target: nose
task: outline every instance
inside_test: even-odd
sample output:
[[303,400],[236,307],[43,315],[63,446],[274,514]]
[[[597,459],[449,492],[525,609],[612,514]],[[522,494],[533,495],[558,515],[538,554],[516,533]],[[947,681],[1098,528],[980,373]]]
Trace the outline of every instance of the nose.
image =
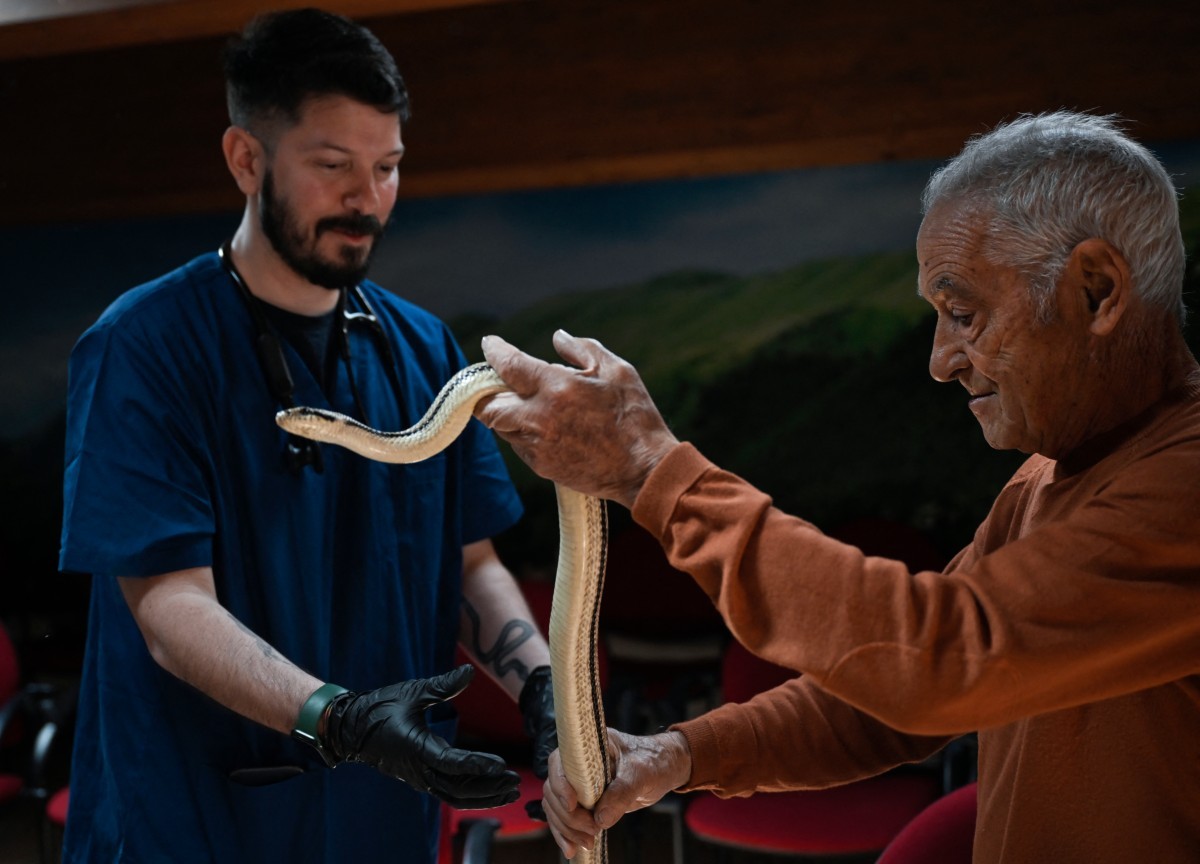
[[344,203],[347,208],[361,214],[369,214],[376,213],[379,209],[382,196],[378,180],[373,171],[367,170],[356,174],[344,197]]
[[958,374],[970,365],[960,339],[953,331],[952,321],[949,317],[939,314],[935,329],[932,349],[929,364],[930,375],[937,381],[944,383],[954,380]]

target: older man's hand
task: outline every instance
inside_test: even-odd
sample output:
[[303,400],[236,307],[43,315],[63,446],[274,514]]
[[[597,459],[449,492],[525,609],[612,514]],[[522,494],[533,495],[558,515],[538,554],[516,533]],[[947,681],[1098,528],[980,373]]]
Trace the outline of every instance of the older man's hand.
[[486,359],[512,389],[480,404],[475,415],[511,445],[518,456],[541,476],[589,495],[613,500],[631,507],[647,475],[678,442],[668,428],[634,367],[593,340],[576,338],[560,330],[554,334],[554,348],[572,367],[547,363],[522,352],[495,335],[484,338],[482,345]]
[[557,749],[550,757],[548,777],[544,785],[543,805],[552,834],[566,859],[573,858],[580,847],[592,849],[599,830],[612,828],[623,815],[654,804],[668,793],[688,782],[691,775],[691,754],[682,732],[671,731],[649,736],[634,736],[608,728],[609,756],[612,768],[612,780],[592,811],[580,807],[576,793],[565,777]]

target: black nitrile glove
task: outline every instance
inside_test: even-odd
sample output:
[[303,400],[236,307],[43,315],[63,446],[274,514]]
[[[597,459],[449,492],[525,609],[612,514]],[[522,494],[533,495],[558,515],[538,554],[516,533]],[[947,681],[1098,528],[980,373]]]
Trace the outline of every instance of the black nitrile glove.
[[461,693],[471,680],[475,669],[470,665],[465,665],[435,678],[406,681],[364,693],[343,693],[335,698],[328,709],[321,743],[339,760],[364,763],[435,796],[460,810],[496,807],[516,800],[519,794],[519,775],[507,769],[503,760],[494,755],[455,748],[427,728],[424,711]]
[[558,747],[550,666],[539,666],[530,673],[520,693],[518,704],[523,717],[524,730],[533,743],[532,770],[539,779],[545,779],[548,774],[548,756]]

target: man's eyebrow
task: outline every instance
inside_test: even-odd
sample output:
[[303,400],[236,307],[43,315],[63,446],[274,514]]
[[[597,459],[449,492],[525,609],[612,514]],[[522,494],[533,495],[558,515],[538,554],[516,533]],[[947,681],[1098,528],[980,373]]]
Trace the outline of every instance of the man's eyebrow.
[[333,150],[346,153],[351,153],[348,148],[323,139],[310,141],[304,148],[308,150]]
[[944,274],[935,279],[930,288],[931,293],[938,294],[945,292],[957,292],[961,290],[957,282],[949,275]]
[[[928,293],[929,299],[943,293],[961,293],[964,289],[950,276],[944,273],[928,285]],[[917,292],[922,298],[926,298],[926,292],[918,282]]]
[[[314,141],[307,149],[311,151],[316,150],[332,150],[349,155],[353,155],[354,151],[347,147],[328,141]],[[402,145],[388,152],[385,156],[403,156],[406,148]]]

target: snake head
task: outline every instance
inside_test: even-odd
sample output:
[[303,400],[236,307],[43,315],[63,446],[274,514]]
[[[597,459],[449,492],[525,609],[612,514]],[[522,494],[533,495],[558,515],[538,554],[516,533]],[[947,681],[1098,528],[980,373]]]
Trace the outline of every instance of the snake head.
[[342,415],[332,411],[308,407],[295,407],[279,411],[276,415],[275,419],[278,426],[290,433],[306,438],[319,441],[326,440],[334,428],[344,419]]

